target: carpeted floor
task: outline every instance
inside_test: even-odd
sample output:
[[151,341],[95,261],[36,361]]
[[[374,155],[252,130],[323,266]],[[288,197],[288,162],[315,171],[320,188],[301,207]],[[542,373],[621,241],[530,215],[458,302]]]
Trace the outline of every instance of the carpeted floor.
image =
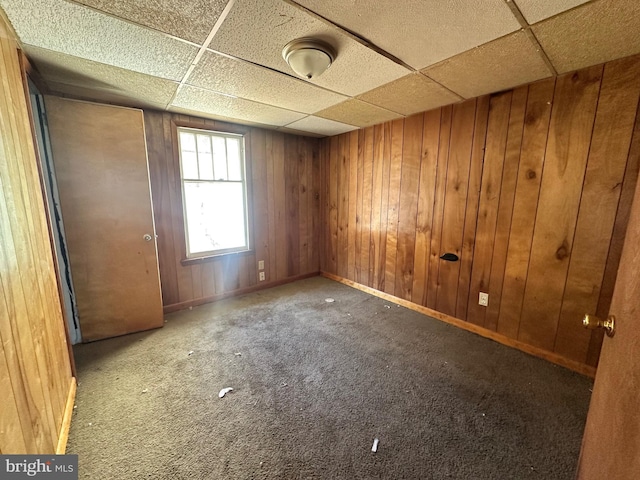
[[[387,479],[573,479],[592,383],[588,378],[332,281],[318,277],[169,315],[165,328],[75,347],[79,386],[67,452],[79,454],[80,478],[117,480],[142,479],[382,478]],[[218,393],[225,386],[234,390],[221,400]],[[370,451],[375,437],[380,439],[377,454]]]

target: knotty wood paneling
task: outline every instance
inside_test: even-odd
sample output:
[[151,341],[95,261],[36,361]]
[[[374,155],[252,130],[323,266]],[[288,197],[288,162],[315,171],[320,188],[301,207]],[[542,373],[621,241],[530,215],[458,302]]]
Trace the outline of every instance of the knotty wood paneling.
[[370,269],[371,239],[373,233],[372,230],[372,210],[376,199],[372,198],[373,182],[373,127],[368,127],[363,130],[363,134],[359,138],[359,142],[363,142],[359,147],[359,152],[362,156],[363,185],[362,200],[362,210],[361,219],[362,225],[367,227],[361,229],[360,260],[360,269],[361,281],[366,284],[370,284],[373,280]]
[[384,124],[379,124],[374,127],[373,175],[372,207],[371,220],[372,232],[370,240],[370,250],[369,265],[370,277],[372,277],[372,283],[376,288],[380,288],[381,269],[380,269],[382,262],[386,259],[380,258],[381,244],[382,199],[384,155]]
[[[335,201],[322,208],[324,217],[321,217],[321,169],[326,169],[328,165],[321,165],[319,140],[255,128],[246,128],[246,149],[252,250],[248,253],[228,255],[205,261],[184,263],[184,234],[178,153],[176,142],[176,122],[195,128],[227,130],[234,127],[224,123],[188,116],[148,110],[144,112],[154,215],[156,226],[160,274],[165,310],[172,310],[212,300],[250,289],[257,288],[318,272],[320,267],[320,224],[332,218],[332,232],[338,227],[338,140],[331,154],[332,160],[330,177],[334,183],[322,196],[335,195]],[[336,241],[328,243],[328,250],[321,252],[324,262],[328,262],[327,268],[336,268],[337,236]],[[258,260],[264,260],[265,282],[258,281]],[[325,161],[330,157],[327,151]]]
[[431,239],[432,231],[431,226],[433,218],[435,185],[437,175],[441,112],[437,110],[426,113],[424,117],[422,155],[420,168],[419,189],[416,220],[416,228],[412,301],[421,305],[426,302],[426,286],[429,279],[429,261],[431,249]]
[[557,78],[556,93],[551,114],[551,121],[531,253],[529,271],[526,284],[518,338],[527,343],[549,350],[553,349],[571,254],[579,207],[602,75],[602,66],[595,66],[577,73]]
[[[434,198],[433,219],[429,227],[431,231],[428,260],[429,259],[427,279],[425,291],[422,295],[428,307],[434,309],[436,308],[438,280],[440,264],[441,239],[444,220],[444,206],[446,182],[448,166],[448,157],[450,142],[453,107],[449,106],[442,109],[441,116],[441,123],[439,131],[439,139],[436,162],[437,169],[433,186],[434,190],[432,194]],[[434,127],[432,135],[435,137],[438,133]],[[427,195],[429,187],[423,190],[423,195]]]
[[[470,166],[475,119],[476,100],[471,100],[454,106],[452,122],[448,165],[447,163],[443,206],[444,206],[441,238],[440,243],[440,252],[447,252],[462,256],[462,243],[468,194]],[[439,265],[436,297],[436,309],[446,314],[454,316],[456,312],[456,307],[460,262],[440,261]]]
[[489,97],[485,96],[477,100],[471,162],[470,168],[469,181],[462,249],[460,272],[458,280],[458,291],[455,317],[466,320],[473,262],[473,255],[475,244],[478,209],[483,170],[484,147],[486,142],[488,116],[490,103]]
[[550,116],[556,79],[550,79],[531,85],[528,89],[528,97],[514,200],[504,276],[503,289],[510,294],[501,296],[497,331],[511,338],[517,338],[529,263],[542,171],[545,155]]
[[[640,59],[635,56],[446,107],[321,141],[331,198],[328,202],[336,219],[356,217],[356,233],[337,235],[338,222],[328,222],[323,239],[337,252],[346,252],[335,261],[322,260],[326,272],[476,325],[538,351],[544,350],[572,365],[596,366],[602,336],[582,329],[581,316],[589,311],[606,316],[624,237],[628,208],[639,166],[640,136],[637,114],[640,91]],[[450,264],[438,258],[445,252],[457,253],[461,261]],[[334,178],[347,172],[331,167],[340,161],[348,166],[348,180]],[[489,307],[477,305],[479,292],[489,293]],[[342,256],[347,258],[347,266],[341,266]],[[384,242],[384,257],[379,257]]]
[[573,244],[573,248],[555,341],[555,351],[569,358],[580,359],[587,355],[590,341],[590,333],[571,320],[585,311],[595,312],[597,307],[618,205],[627,162],[640,91],[640,63],[628,59],[609,63],[605,66],[599,98]]
[[[502,183],[504,160],[509,124],[509,117],[513,93],[509,91],[491,97],[486,140],[484,161],[478,212],[475,243],[469,296],[467,310],[467,320],[481,326],[485,326],[487,308],[479,305],[478,301],[480,292],[489,292],[491,276],[491,267]],[[493,303],[497,300],[489,297],[489,302]]]
[[420,169],[424,116],[420,114],[409,117],[405,120],[403,147],[403,154],[398,223],[398,234],[396,265],[396,279],[395,295],[406,300],[411,300],[413,287],[414,254],[417,209],[419,190]]
[[61,436],[65,435],[65,412],[73,382],[69,355],[46,214],[23,80],[14,34],[0,15],[0,305],[0,388],[2,399],[0,412],[0,454],[55,453]]
[[[391,158],[388,194],[387,231],[385,274],[384,292],[391,294],[395,294],[395,271],[397,247],[398,229],[398,215],[400,192],[401,173],[404,124],[404,120],[396,120],[390,123],[391,135]],[[359,183],[358,193],[361,187]]]
[[[353,199],[357,198],[358,177],[358,131],[353,131],[349,133],[348,144],[349,151],[347,158],[349,169],[349,183],[348,198]],[[352,200],[348,202],[347,239],[347,244],[351,246],[355,246],[356,241],[358,218],[358,206],[357,202]],[[356,270],[356,248],[347,248],[347,277],[351,278],[355,278]]]
[[[521,148],[528,91],[527,87],[521,87],[513,91],[504,158],[499,204],[496,221],[496,231],[493,244],[493,253],[491,265],[491,281],[489,287],[489,299],[500,299],[504,282],[509,236],[511,229],[511,224]],[[492,330],[497,330],[500,302],[492,300],[486,309],[485,326]]]

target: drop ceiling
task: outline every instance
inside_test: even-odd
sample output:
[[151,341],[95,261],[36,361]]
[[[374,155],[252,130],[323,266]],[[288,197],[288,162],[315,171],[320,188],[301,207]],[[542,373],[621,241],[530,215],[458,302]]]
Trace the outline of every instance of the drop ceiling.
[[[26,53],[52,92],[87,99],[189,114],[292,132],[320,136],[333,135],[386,121],[640,52],[640,2],[631,0],[285,0],[0,0],[0,5],[16,31]],[[324,74],[311,80],[298,78],[281,57],[282,49],[289,41],[302,37],[313,37],[329,42],[338,52],[335,62]]]

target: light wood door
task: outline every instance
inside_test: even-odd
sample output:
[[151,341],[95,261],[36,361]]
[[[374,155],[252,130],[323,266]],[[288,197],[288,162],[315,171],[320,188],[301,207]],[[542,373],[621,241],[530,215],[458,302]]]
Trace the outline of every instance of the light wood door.
[[640,183],[636,189],[610,311],[616,318],[616,330],[613,338],[605,338],[598,368],[584,435],[577,476],[578,480],[630,480],[640,478],[640,269]]
[[163,326],[163,315],[144,130],[143,114],[140,110],[83,102],[55,97],[46,97],[46,111],[58,184],[63,220],[66,232],[79,316],[82,341],[91,341]]

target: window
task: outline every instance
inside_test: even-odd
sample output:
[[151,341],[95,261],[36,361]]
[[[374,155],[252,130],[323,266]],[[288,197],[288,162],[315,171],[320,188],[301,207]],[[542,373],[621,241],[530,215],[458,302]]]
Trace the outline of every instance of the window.
[[187,258],[195,258],[249,250],[246,180],[245,175],[244,139],[242,135],[179,127],[178,132]]

